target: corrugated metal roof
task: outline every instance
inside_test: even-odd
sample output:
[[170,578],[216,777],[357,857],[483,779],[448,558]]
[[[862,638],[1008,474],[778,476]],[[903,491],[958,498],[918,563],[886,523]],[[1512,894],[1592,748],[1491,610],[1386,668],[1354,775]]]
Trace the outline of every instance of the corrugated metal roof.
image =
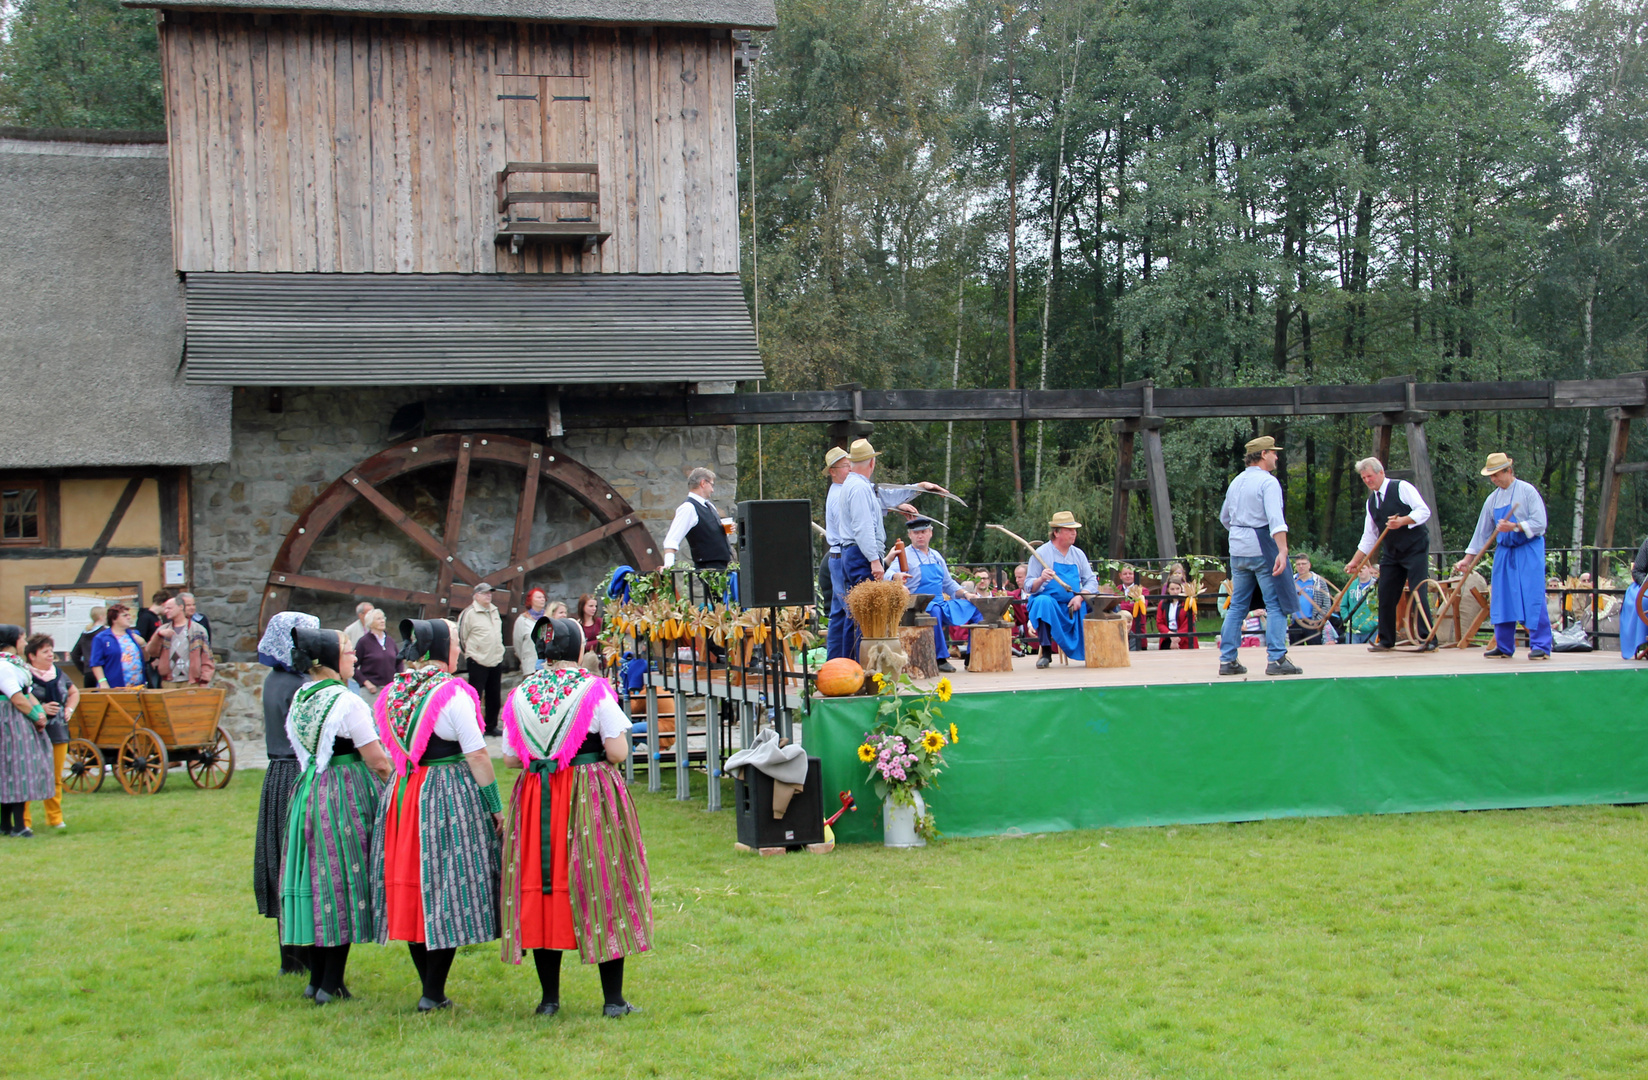
[[193,273],[186,280],[188,382],[227,385],[428,385],[478,382],[580,384],[758,379],[764,375],[740,280],[737,274],[423,275]]

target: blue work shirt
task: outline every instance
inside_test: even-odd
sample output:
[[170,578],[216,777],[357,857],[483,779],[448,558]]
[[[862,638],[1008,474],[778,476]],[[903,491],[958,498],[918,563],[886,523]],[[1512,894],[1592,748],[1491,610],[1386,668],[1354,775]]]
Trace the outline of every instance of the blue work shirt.
[[1280,484],[1271,473],[1256,465],[1248,467],[1230,483],[1218,518],[1230,533],[1230,556],[1235,557],[1260,557],[1262,553],[1256,530],[1263,528],[1268,536],[1289,530],[1283,512],[1283,496]]
[[841,545],[855,544],[866,559],[872,561],[881,559],[886,549],[883,517],[885,510],[873,484],[865,477],[856,473],[849,473],[841,488]]

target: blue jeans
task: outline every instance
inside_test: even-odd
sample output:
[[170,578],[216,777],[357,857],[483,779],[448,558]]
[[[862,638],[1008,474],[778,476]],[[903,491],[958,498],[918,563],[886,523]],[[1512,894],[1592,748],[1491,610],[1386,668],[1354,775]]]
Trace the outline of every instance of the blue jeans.
[[847,618],[844,600],[846,589],[842,573],[842,561],[839,554],[829,554],[827,558],[832,594],[826,640],[827,659],[836,659],[846,655],[844,644],[847,628]]
[[1286,618],[1278,604],[1276,578],[1270,573],[1271,562],[1260,556],[1231,558],[1232,581],[1231,598],[1220,636],[1220,663],[1235,662],[1241,637],[1241,625],[1249,610],[1255,587],[1259,590],[1267,615],[1265,622],[1265,639],[1268,658],[1273,662],[1285,656],[1287,651]]

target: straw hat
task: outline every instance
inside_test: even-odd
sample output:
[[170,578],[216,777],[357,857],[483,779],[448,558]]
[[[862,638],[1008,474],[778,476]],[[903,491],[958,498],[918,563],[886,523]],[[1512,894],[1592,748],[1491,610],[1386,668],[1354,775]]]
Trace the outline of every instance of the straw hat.
[[851,445],[848,460],[853,463],[859,463],[874,459],[878,454],[867,439],[857,439]]
[[1514,462],[1510,457],[1500,451],[1488,455],[1484,468],[1480,471],[1483,476],[1490,476],[1502,470],[1513,466]]
[[1078,529],[1082,527],[1081,523],[1075,520],[1074,515],[1068,511],[1059,511],[1054,514],[1048,524],[1048,528],[1065,528]]
[[1267,451],[1280,451],[1284,448],[1277,444],[1272,436],[1261,436],[1245,443],[1245,449],[1246,453],[1259,453]]
[[839,447],[832,447],[826,452],[823,474],[827,476],[833,467],[848,456],[847,451]]

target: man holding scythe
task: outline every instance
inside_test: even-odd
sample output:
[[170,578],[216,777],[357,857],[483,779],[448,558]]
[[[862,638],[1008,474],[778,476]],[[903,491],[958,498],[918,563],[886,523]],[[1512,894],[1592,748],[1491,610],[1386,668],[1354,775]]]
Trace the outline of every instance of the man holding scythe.
[[[1355,574],[1384,537],[1379,564],[1378,599],[1378,627],[1375,641],[1368,646],[1369,652],[1391,652],[1395,646],[1397,608],[1405,586],[1422,606],[1425,617],[1422,625],[1428,628],[1433,624],[1428,602],[1421,583],[1430,577],[1428,565],[1429,535],[1424,526],[1433,513],[1415,487],[1406,480],[1391,480],[1377,457],[1368,457],[1356,463],[1358,475],[1371,494],[1366,505],[1364,531],[1355,556],[1345,565],[1346,574]],[[1437,645],[1433,634],[1424,649],[1433,651]]]
[[1545,556],[1546,509],[1542,498],[1534,486],[1515,477],[1513,460],[1501,452],[1489,454],[1482,472],[1496,488],[1485,500],[1475,532],[1464,557],[1453,566],[1456,572],[1467,573],[1492,540],[1498,547],[1490,596],[1490,617],[1494,626],[1495,642],[1483,655],[1489,658],[1510,658],[1515,652],[1517,623],[1528,628],[1530,660],[1548,659],[1554,644],[1546,605]]

